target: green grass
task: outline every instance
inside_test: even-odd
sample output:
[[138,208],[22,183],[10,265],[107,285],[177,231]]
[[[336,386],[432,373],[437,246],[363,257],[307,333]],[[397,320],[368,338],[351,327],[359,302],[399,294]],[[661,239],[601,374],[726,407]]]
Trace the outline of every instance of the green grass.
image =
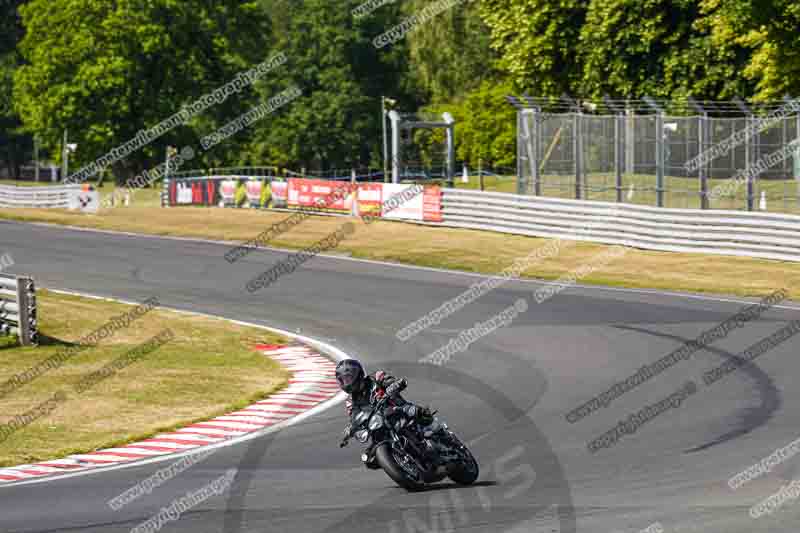
[[0,349],[9,348],[18,345],[18,340],[16,336],[0,335]]
[[[68,397],[52,412],[11,434],[7,440],[0,442],[0,467],[32,462],[121,445],[240,408],[285,386],[289,373],[275,362],[254,350],[254,343],[283,344],[287,340],[262,329],[241,326],[221,320],[154,309],[125,328],[67,360],[62,366],[51,370],[0,398],[0,422],[4,423],[42,403],[61,389]],[[113,302],[63,295],[40,289],[38,296],[42,346],[36,347],[7,346],[0,351],[0,383],[44,360],[104,324],[109,318],[129,311],[133,307]],[[174,339],[85,391],[80,393],[74,387],[81,379],[166,329],[173,330]]]

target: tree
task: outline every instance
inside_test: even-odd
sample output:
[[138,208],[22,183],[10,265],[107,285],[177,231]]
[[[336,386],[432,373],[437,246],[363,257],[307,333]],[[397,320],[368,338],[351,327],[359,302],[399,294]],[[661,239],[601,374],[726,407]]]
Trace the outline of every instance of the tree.
[[[480,160],[485,167],[510,167],[515,165],[516,141],[516,109],[507,102],[505,96],[513,92],[510,82],[500,83],[486,80],[481,86],[466,95],[458,103],[442,104],[433,104],[424,108],[427,113],[439,115],[444,112],[450,112],[455,120],[456,157],[474,168]],[[433,152],[440,151],[445,139],[443,130],[421,130],[415,133],[414,141],[419,145],[423,160],[435,160]]]
[[[408,87],[419,91],[422,100],[435,103],[448,102],[477,88],[482,81],[497,79],[498,73],[494,66],[498,55],[490,48],[489,29],[480,17],[478,2],[467,2],[453,7],[437,15],[435,20],[418,27],[407,36],[409,55]],[[429,0],[410,0],[404,9],[406,15],[411,16],[430,4]]]
[[16,48],[24,33],[18,9],[26,0],[13,0],[0,3],[0,158],[7,170],[8,174],[14,177],[19,177],[20,167],[30,156],[31,138],[20,131],[21,121],[14,109],[12,96],[13,88],[13,76],[20,63],[21,59]]
[[573,92],[582,96],[599,98],[606,94],[635,98],[647,95],[669,99],[689,95],[704,98],[727,98],[748,93],[752,88],[740,74],[747,56],[739,48],[728,46],[721,48],[712,46],[706,20],[701,16],[699,0],[591,0],[585,22],[580,31],[579,55],[582,65],[582,80]]
[[380,166],[376,155],[381,153],[380,96],[390,94],[408,100],[405,94],[397,94],[405,64],[403,43],[376,50],[371,40],[398,21],[397,6],[386,6],[366,17],[354,20],[350,11],[361,2],[318,0],[281,0],[280,4],[290,13],[276,48],[291,57],[285,77],[273,79],[265,87],[261,98],[266,98],[290,85],[296,85],[302,90],[303,96],[258,124],[256,134],[246,157],[253,161],[267,161],[280,166],[293,165],[322,169],[371,165]]
[[574,88],[581,77],[581,64],[575,52],[579,44],[580,31],[585,19],[589,0],[483,0],[480,5],[480,15],[491,31],[491,45],[499,55],[498,66],[518,88],[524,88],[543,96],[558,96]]
[[733,44],[744,47],[752,52],[743,73],[749,79],[756,83],[756,98],[763,100],[776,100],[787,94],[793,96],[800,95],[800,4],[795,0],[702,0],[702,8],[711,18],[711,29],[714,46],[725,48]]
[[[71,141],[80,146],[73,158],[78,164],[87,164],[135,137],[139,130],[145,130],[175,114],[185,105],[228,82],[238,73],[266,59],[270,20],[255,1],[223,0],[68,0],[32,0],[20,10],[27,33],[19,47],[27,63],[16,72],[14,88],[15,102],[27,130],[39,132],[45,145],[54,149],[64,127],[69,129]],[[162,160],[165,144],[197,146],[198,133],[183,125],[112,166],[119,182]],[[211,108],[191,123],[196,125],[213,118],[220,122],[236,116],[247,102],[246,91]]]

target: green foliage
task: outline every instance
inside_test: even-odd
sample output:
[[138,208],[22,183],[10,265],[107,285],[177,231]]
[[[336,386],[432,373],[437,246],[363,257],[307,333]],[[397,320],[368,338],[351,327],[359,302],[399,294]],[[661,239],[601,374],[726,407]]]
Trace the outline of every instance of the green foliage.
[[15,347],[19,345],[19,341],[17,336],[13,335],[0,335],[0,349],[9,348]]
[[[87,164],[134,137],[138,130],[151,127],[177,112],[185,105],[229,81],[238,73],[265,59],[269,21],[255,1],[223,0],[93,0],[32,0],[21,9],[27,33],[19,48],[27,63],[15,73],[15,105],[28,130],[38,132],[47,146],[55,148],[64,128],[69,128],[71,141],[80,145],[72,159],[77,164]],[[125,179],[161,160],[165,144],[197,146],[197,136],[189,127],[179,127],[113,166],[118,180]],[[240,98],[231,98],[206,112],[206,116],[225,118],[237,115],[242,103]]]
[[272,79],[262,98],[267,98],[294,83],[302,90],[303,95],[257,125],[258,132],[246,158],[240,164],[257,161],[283,166],[304,166],[310,169],[367,165],[380,146],[380,95],[398,91],[402,70],[403,48],[399,44],[378,50],[372,44],[372,39],[397,21],[397,6],[385,6],[369,17],[353,21],[350,10],[361,3],[356,1],[304,0],[282,0],[279,4],[290,11],[277,48],[289,56],[288,74],[281,79]]
[[733,44],[748,49],[747,65],[743,72],[746,77],[756,83],[756,98],[778,100],[784,95],[800,95],[800,4],[795,0],[701,0],[703,10],[712,15],[710,27],[712,31],[714,46],[728,48]]
[[[477,166],[479,161],[486,167],[509,167],[515,164],[516,111],[504,98],[512,92],[511,83],[498,84],[491,82],[484,82],[481,86],[469,94],[457,104],[429,106],[426,110],[438,114],[446,111],[451,113],[456,121],[455,131],[457,159],[462,160],[472,167]],[[444,130],[437,130],[433,132],[422,131],[415,135],[415,142],[422,145],[423,159],[432,157],[430,153],[444,142]]]
[[747,85],[737,73],[744,66],[738,59],[734,48],[718,49],[712,48],[706,21],[702,20],[697,0],[591,0],[585,23],[581,29],[579,50],[583,74],[581,82],[573,92],[584,97],[599,98],[606,94],[629,97],[649,96],[667,98],[690,94],[697,97],[718,98],[745,94],[748,89]]
[[[218,104],[112,167],[119,182],[161,162],[166,144],[197,148],[197,166],[264,165],[313,169],[382,166],[380,96],[396,98],[400,110],[450,111],[456,119],[457,157],[472,166],[513,166],[514,160],[515,111],[503,98],[510,93],[597,98],[602,96],[719,99],[737,96],[773,99],[800,93],[800,4],[795,0],[476,0],[457,3],[387,47],[376,49],[372,39],[431,4],[429,0],[390,1],[361,18],[350,13],[365,0],[6,0],[0,3],[0,163],[14,168],[30,157],[30,133],[37,133],[46,150],[59,155],[62,131],[66,128],[79,149],[71,158],[73,172],[179,111],[184,106],[280,51],[289,61],[256,84]],[[198,140],[292,85],[299,87],[304,95],[202,154]],[[433,162],[443,140],[443,132],[416,132],[422,158]]]
[[589,2],[584,0],[482,0],[479,13],[491,32],[491,47],[499,53],[499,67],[517,87],[528,89],[535,94],[549,96],[559,96],[575,87],[581,75],[581,67],[576,51]]
[[491,45],[500,54],[498,64],[502,72],[518,88],[540,96],[559,96],[565,93],[585,98],[598,98],[608,94],[613,96],[681,98],[689,94],[699,98],[716,99],[752,96],[754,83],[745,76],[744,69],[751,57],[744,46],[745,38],[735,35],[730,17],[721,16],[716,4],[721,1],[739,6],[738,0],[485,0],[481,4],[481,16],[491,30]]
[[18,9],[26,0],[6,0],[0,3],[0,160],[9,171],[11,175],[16,175],[19,167],[31,156],[31,139],[20,131],[22,124],[20,119],[13,106],[13,76],[21,61],[17,46],[24,33]]
[[[497,54],[490,48],[489,29],[480,17],[478,2],[466,2],[457,5],[437,15],[435,19],[418,27],[406,37],[408,44],[409,71],[407,80],[408,86],[419,91],[422,100],[437,103],[447,102],[477,88],[482,81],[498,78],[494,66]],[[404,4],[404,13],[411,16],[430,4],[430,0],[410,0]]]

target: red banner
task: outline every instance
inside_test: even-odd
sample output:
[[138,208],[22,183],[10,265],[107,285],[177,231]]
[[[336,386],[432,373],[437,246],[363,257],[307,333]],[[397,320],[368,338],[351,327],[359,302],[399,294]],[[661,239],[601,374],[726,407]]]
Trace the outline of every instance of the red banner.
[[288,207],[293,208],[315,208],[323,210],[350,213],[352,208],[353,196],[353,185],[348,182],[326,180],[289,178],[288,183]]
[[442,205],[442,192],[440,186],[425,186],[423,194],[423,220],[433,222],[443,222]]

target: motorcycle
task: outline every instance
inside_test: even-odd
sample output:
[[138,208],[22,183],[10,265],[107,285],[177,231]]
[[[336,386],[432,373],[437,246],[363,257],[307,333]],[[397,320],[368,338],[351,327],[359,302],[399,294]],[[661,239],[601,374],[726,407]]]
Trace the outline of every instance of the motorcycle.
[[383,469],[388,476],[400,486],[409,491],[422,490],[426,485],[440,481],[447,477],[459,485],[471,485],[478,478],[479,472],[478,462],[463,442],[448,428],[447,424],[435,418],[431,425],[424,427],[398,410],[385,409],[390,397],[387,395],[376,402],[371,412],[363,411],[357,414],[349,431],[339,446],[345,447],[353,436],[363,444],[369,444],[360,458],[368,469]]

